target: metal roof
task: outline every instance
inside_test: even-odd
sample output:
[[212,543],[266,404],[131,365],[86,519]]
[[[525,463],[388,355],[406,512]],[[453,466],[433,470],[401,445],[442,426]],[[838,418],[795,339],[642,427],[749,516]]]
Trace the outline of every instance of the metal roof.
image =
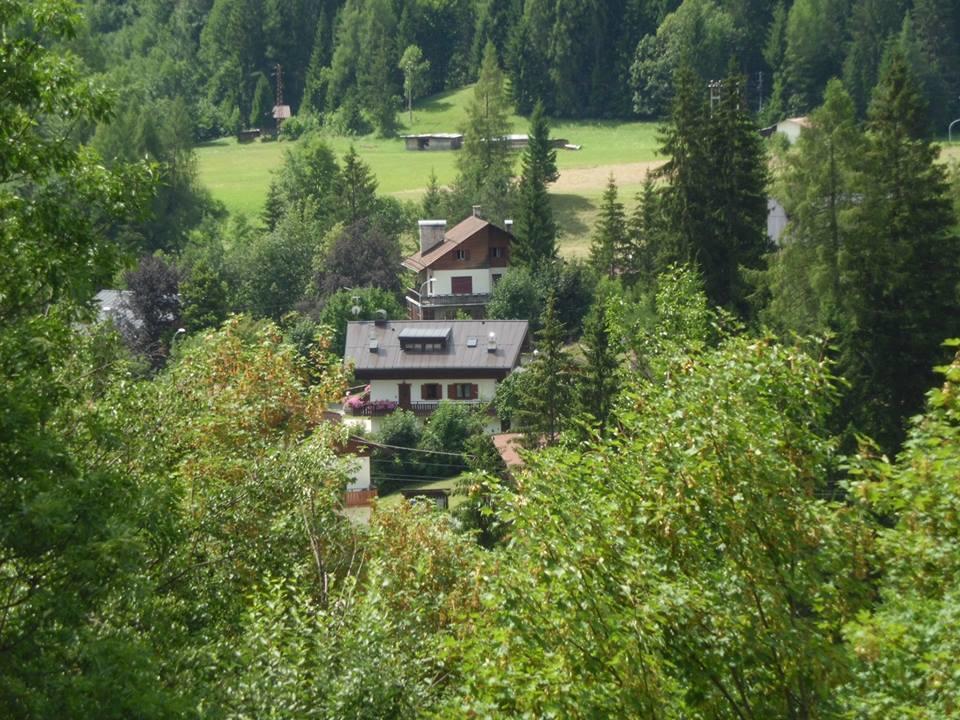
[[[371,376],[404,378],[407,372],[452,371],[479,371],[491,375],[504,376],[519,364],[520,356],[528,331],[528,322],[524,320],[478,320],[446,321],[441,325],[435,321],[390,321],[378,324],[374,321],[348,321],[344,360],[354,364],[357,377]],[[423,332],[436,333],[438,329],[447,330],[450,334],[444,350],[439,352],[406,352],[401,346],[401,338],[432,338],[437,336],[414,334]],[[491,351],[489,341],[476,343],[473,347],[468,342],[469,338],[489,338],[491,332],[494,336],[495,348]],[[377,347],[375,352],[370,349],[371,339],[376,339]]]

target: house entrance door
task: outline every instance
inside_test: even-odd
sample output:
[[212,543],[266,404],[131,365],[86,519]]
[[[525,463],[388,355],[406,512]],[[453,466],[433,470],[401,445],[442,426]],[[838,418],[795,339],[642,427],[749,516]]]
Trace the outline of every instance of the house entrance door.
[[398,404],[401,409],[409,410],[411,406],[411,385],[407,383],[400,383],[398,387]]

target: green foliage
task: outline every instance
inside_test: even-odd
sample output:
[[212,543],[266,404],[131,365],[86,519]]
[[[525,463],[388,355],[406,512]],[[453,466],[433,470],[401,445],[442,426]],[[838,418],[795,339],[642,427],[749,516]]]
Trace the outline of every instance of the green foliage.
[[[480,411],[475,407],[461,403],[445,401],[440,403],[437,409],[430,417],[419,446],[423,449],[450,453],[465,454],[468,440],[483,433],[484,419]],[[465,458],[461,459],[450,458],[442,460],[450,465],[446,467],[436,464],[432,467],[440,472],[429,474],[454,475],[467,467]],[[438,463],[440,456],[435,456],[432,462]]]
[[867,533],[857,513],[815,497],[833,460],[833,446],[812,430],[824,423],[832,383],[824,368],[800,352],[747,338],[734,339],[699,357],[676,357],[662,384],[648,384],[617,417],[623,428],[617,441],[534,456],[517,493],[506,495],[503,517],[511,523],[511,541],[491,572],[484,619],[463,638],[463,691],[446,709],[445,718],[469,712],[493,716],[780,717],[831,717],[837,711],[836,692],[846,679],[846,658],[835,642],[842,627],[865,605]]
[[371,475],[381,495],[385,495],[397,488],[402,487],[417,479],[422,472],[421,456],[411,450],[418,447],[423,434],[422,428],[416,417],[412,412],[400,409],[383,419],[376,437],[378,443],[394,447],[377,449],[373,454]]
[[531,320],[540,316],[542,301],[534,278],[530,271],[523,267],[513,267],[496,285],[486,309],[487,315],[492,319],[526,319]]
[[638,43],[631,71],[633,89],[633,108],[637,114],[647,117],[660,117],[669,110],[671,97],[674,93],[673,75],[683,63],[690,63],[695,73],[703,78],[716,78],[717,70],[727,65],[741,42],[741,31],[728,11],[712,0],[684,0],[676,10],[665,18],[654,35],[647,35]]
[[349,150],[343,157],[343,165],[337,177],[334,190],[336,196],[343,205],[339,219],[348,225],[370,217],[375,212],[377,181],[370,170],[369,166],[360,159],[352,144]]
[[293,205],[278,220],[273,230],[255,235],[248,244],[232,249],[229,260],[236,284],[233,288],[234,304],[245,309],[254,316],[278,319],[293,308],[306,292],[311,275],[311,262],[316,252],[320,228],[316,206],[311,198],[301,204]]
[[[117,245],[107,239],[109,224],[132,222],[148,201],[151,174],[149,166],[107,168],[95,153],[74,143],[70,135],[76,124],[90,127],[107,118],[111,107],[99,83],[89,81],[75,55],[51,53],[50,48],[75,36],[80,23],[73,3],[19,0],[0,4],[0,173],[0,367],[0,571],[0,715],[13,718],[43,718],[91,713],[112,719],[139,712],[146,718],[177,713],[168,693],[156,688],[154,658],[128,626],[113,623],[115,607],[128,589],[134,589],[146,546],[141,530],[154,522],[137,508],[141,496],[135,483],[115,466],[96,457],[111,441],[87,433],[93,425],[84,393],[101,392],[115,360],[124,357],[115,340],[91,329],[91,337],[77,334],[77,323],[90,321],[89,298],[117,270]],[[94,358],[99,351],[107,366],[95,367],[72,361],[81,353]]]
[[960,650],[954,630],[958,619],[960,538],[958,522],[958,496],[957,449],[960,438],[960,416],[957,401],[957,383],[960,379],[960,362],[956,357],[950,365],[941,369],[946,376],[943,385],[928,392],[926,414],[915,419],[902,453],[896,463],[877,455],[874,447],[863,447],[856,459],[852,492],[867,509],[891,521],[879,530],[877,545],[878,562],[885,571],[879,582],[880,601],[872,611],[861,615],[845,629],[850,649],[855,656],[854,679],[843,695],[849,712],[862,716],[892,715],[921,718],[948,717],[955,709],[955,700],[959,692],[958,665]]
[[412,102],[420,93],[424,80],[424,75],[429,72],[430,62],[424,59],[421,49],[415,45],[410,45],[404,51],[400,59],[399,66],[404,75],[404,91],[407,101],[407,106],[411,124],[413,120]]
[[336,215],[338,204],[334,193],[340,170],[333,149],[318,135],[309,135],[299,140],[294,149],[286,151],[283,164],[270,185],[263,218],[270,229],[274,228],[281,218],[290,208],[303,206],[308,198],[312,200],[311,214],[319,223],[327,224]]

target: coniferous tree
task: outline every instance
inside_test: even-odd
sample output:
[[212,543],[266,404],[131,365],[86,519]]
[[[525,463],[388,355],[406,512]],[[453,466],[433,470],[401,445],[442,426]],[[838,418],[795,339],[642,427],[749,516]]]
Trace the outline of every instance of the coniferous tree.
[[858,429],[868,432],[890,451],[902,437],[904,420],[921,408],[924,389],[931,384],[931,368],[945,357],[940,343],[960,332],[956,295],[958,278],[958,240],[952,229],[955,221],[948,193],[945,169],[937,162],[938,148],[926,139],[926,114],[918,86],[899,50],[895,47],[870,105],[867,140],[858,168],[856,206],[850,211],[852,230],[840,252],[843,325],[840,341],[840,369],[851,384],[845,410]]
[[841,298],[839,256],[851,227],[843,218],[855,204],[852,169],[862,147],[862,131],[857,124],[853,102],[840,80],[834,79],[827,86],[824,104],[810,115],[810,126],[804,130],[786,160],[783,181],[784,202],[790,221],[782,247],[770,260],[768,279],[770,302],[764,313],[766,321],[785,330],[802,334],[837,330],[837,315]]
[[627,250],[627,223],[624,205],[618,200],[618,188],[612,172],[601,200],[600,213],[591,243],[590,254],[591,262],[598,273],[614,278],[622,268],[623,257]]
[[253,99],[249,120],[249,127],[254,128],[260,128],[264,126],[270,116],[273,105],[273,99],[269,83],[266,76],[260,72],[255,89]]
[[513,246],[512,261],[518,264],[534,267],[557,257],[556,235],[557,231],[546,186],[559,177],[556,165],[556,153],[550,144],[549,127],[544,114],[543,104],[538,101],[531,118],[529,142],[521,161],[523,168],[518,188],[518,205],[515,221],[516,241]]
[[766,233],[767,203],[766,191],[767,167],[763,146],[745,106],[744,78],[732,70],[721,84],[719,100],[708,115],[702,85],[693,71],[684,65],[675,79],[676,90],[671,121],[661,138],[662,152],[671,157],[656,173],[668,182],[663,194],[664,223],[670,235],[666,256],[670,261],[696,262],[703,275],[708,298],[711,304],[727,307],[744,316],[750,313],[751,288],[745,277],[744,269],[758,269],[768,248]]
[[707,136],[707,151],[711,177],[708,225],[712,231],[700,239],[698,253],[705,279],[708,296],[715,304],[732,309],[744,317],[751,314],[749,298],[753,291],[748,276],[748,271],[760,269],[770,244],[767,234],[768,201],[767,197],[768,165],[763,144],[746,106],[746,80],[731,61],[730,70],[722,83],[719,102],[712,111]]
[[662,234],[662,226],[659,215],[660,211],[660,197],[652,177],[649,173],[645,178],[641,191],[636,196],[637,204],[628,221],[626,250],[623,260],[623,280],[629,285],[643,279],[651,280],[666,269],[668,263],[665,256]]
[[580,342],[584,357],[585,364],[578,377],[576,390],[579,409],[590,417],[602,431],[608,423],[621,382],[618,337],[612,325],[605,298],[599,297],[584,321],[584,333]]
[[376,200],[377,181],[368,165],[361,160],[352,144],[343,158],[343,165],[335,180],[335,193],[342,205],[340,218],[348,225],[369,217],[374,211]]
[[524,371],[530,374],[530,380],[522,384],[524,395],[514,416],[518,427],[526,433],[528,443],[533,446],[555,444],[571,411],[573,392],[573,364],[564,347],[565,330],[556,315],[554,294],[550,292],[542,317],[542,329],[537,332],[535,360]]
[[445,191],[440,187],[439,181],[433,168],[431,171],[425,192],[421,201],[421,206],[424,218],[431,219],[442,219],[446,217],[445,206]]
[[507,96],[504,87],[504,77],[497,60],[496,49],[492,43],[487,43],[479,78],[472,97],[467,106],[467,118],[462,129],[464,136],[463,147],[457,158],[459,176],[457,186],[467,205],[481,203],[487,212],[492,212],[503,218],[509,198],[513,164],[506,138],[509,132]]
[[666,162],[653,173],[654,178],[665,181],[662,198],[662,205],[669,234],[664,250],[666,263],[678,262],[683,263],[692,262],[696,256],[695,239],[705,232],[709,221],[704,215],[711,178],[705,155],[704,131],[708,118],[702,81],[688,62],[683,62],[676,72],[674,79],[674,93],[669,120],[659,136],[660,153],[668,158]]

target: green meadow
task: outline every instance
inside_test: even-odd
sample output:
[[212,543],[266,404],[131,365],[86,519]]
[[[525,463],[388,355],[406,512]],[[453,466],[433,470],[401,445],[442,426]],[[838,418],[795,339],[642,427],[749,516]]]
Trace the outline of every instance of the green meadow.
[[[552,190],[556,215],[562,231],[561,246],[565,255],[578,256],[586,253],[599,199],[609,174],[613,172],[621,187],[621,197],[630,208],[634,193],[639,189],[644,168],[639,165],[656,160],[656,125],[651,123],[602,121],[564,122],[552,125],[551,135],[582,147],[579,151],[558,149],[557,156],[561,178]],[[282,164],[284,153],[296,143],[287,141],[239,144],[232,137],[200,145],[197,149],[199,178],[215,198],[223,202],[231,213],[242,213],[255,219],[263,207],[272,172]],[[406,150],[402,138],[331,136],[326,139],[337,154],[343,154],[352,145],[377,176],[380,191],[403,199],[418,200],[427,184],[430,173],[434,172],[442,185],[450,183],[456,175],[456,151],[415,152]],[[412,125],[406,112],[397,116],[402,123],[397,134],[456,132],[465,119],[465,108],[472,86],[428,98],[415,106]],[[527,133],[528,120],[519,116],[512,116],[510,120],[513,133]]]

